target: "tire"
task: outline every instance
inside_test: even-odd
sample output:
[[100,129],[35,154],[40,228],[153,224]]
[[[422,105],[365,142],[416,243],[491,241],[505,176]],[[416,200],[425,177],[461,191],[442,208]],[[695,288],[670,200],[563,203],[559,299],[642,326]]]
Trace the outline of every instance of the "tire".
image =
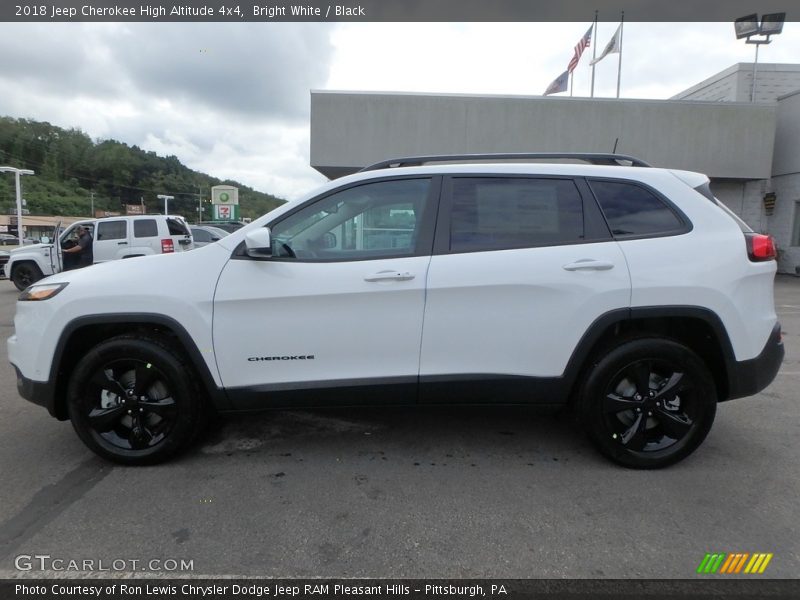
[[586,374],[580,396],[579,415],[585,429],[601,453],[622,466],[640,469],[652,469],[665,467],[684,459],[700,445],[709,432],[715,416],[717,400],[716,386],[705,364],[692,350],[674,341],[660,338],[644,338],[622,343],[594,362]]
[[206,401],[191,368],[179,350],[160,338],[122,335],[103,342],[91,349],[76,367],[68,385],[67,402],[69,417],[80,439],[93,451],[104,458],[126,465],[154,464],[166,460],[183,451],[205,426]]
[[11,274],[11,279],[18,290],[22,291],[37,281],[38,281],[44,277],[43,273],[35,263],[27,261],[15,265]]

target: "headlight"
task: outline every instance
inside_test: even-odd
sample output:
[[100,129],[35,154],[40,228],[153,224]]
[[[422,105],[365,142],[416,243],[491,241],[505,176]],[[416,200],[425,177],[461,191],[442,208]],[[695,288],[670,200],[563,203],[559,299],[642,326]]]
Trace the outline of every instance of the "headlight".
[[68,285],[68,283],[58,283],[37,285],[35,284],[30,286],[23,291],[18,298],[19,301],[41,301],[49,299],[56,295]]

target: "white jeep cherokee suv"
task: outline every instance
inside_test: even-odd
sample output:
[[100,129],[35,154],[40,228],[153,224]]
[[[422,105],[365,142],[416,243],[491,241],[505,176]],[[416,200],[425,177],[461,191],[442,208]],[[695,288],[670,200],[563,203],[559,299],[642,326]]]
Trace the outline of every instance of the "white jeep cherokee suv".
[[389,161],[329,183],[301,200],[284,205],[229,236],[196,251],[114,262],[52,276],[26,289],[19,298],[8,355],[17,372],[19,393],[72,425],[85,444],[103,457],[127,464],[154,463],[188,446],[209,412],[326,405],[517,404],[572,407],[601,452],[622,465],[641,468],[663,467],[690,455],[708,434],[719,402],[758,393],[774,379],[784,353],[774,307],[775,248],[770,237],[753,233],[711,195],[707,176],[651,167],[636,159],[615,155],[559,155],[561,163],[521,163],[521,158],[551,158],[555,155],[491,155],[466,157],[427,157]]

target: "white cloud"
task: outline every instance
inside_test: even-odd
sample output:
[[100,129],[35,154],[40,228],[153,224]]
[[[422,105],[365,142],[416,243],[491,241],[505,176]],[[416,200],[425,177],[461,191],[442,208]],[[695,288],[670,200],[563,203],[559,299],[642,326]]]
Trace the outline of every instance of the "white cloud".
[[[188,166],[223,179],[232,179],[283,197],[294,197],[324,181],[309,165],[309,91],[313,89],[530,95],[539,95],[567,66],[575,45],[588,27],[588,23],[381,23],[298,24],[146,23],[0,24],[0,53],[6,58],[0,68],[0,114],[46,121],[60,126],[81,128],[94,138],[112,138],[163,154],[174,154]],[[753,62],[753,47],[736,40],[730,23],[625,23],[622,97],[667,98],[737,62]],[[800,52],[800,23],[789,22],[772,44],[761,48],[760,62],[796,62]],[[616,87],[617,55],[609,55],[596,69],[596,97],[614,97]],[[591,47],[575,72],[574,95],[589,96]],[[618,23],[601,23],[595,45],[600,52],[616,29]]]

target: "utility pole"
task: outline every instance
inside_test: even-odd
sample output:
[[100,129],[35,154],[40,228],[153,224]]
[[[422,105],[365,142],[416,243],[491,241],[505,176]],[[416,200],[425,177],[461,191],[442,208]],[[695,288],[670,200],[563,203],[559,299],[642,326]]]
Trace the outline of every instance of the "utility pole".
[[93,218],[95,217],[94,203],[94,191],[90,192],[91,198],[91,211],[90,215],[92,219]]
[[17,214],[18,240],[20,246],[23,246],[23,224],[22,201],[21,186],[20,175],[33,175],[35,171],[27,169],[22,169],[6,166],[0,167],[0,172],[11,172],[15,173],[16,196]]

